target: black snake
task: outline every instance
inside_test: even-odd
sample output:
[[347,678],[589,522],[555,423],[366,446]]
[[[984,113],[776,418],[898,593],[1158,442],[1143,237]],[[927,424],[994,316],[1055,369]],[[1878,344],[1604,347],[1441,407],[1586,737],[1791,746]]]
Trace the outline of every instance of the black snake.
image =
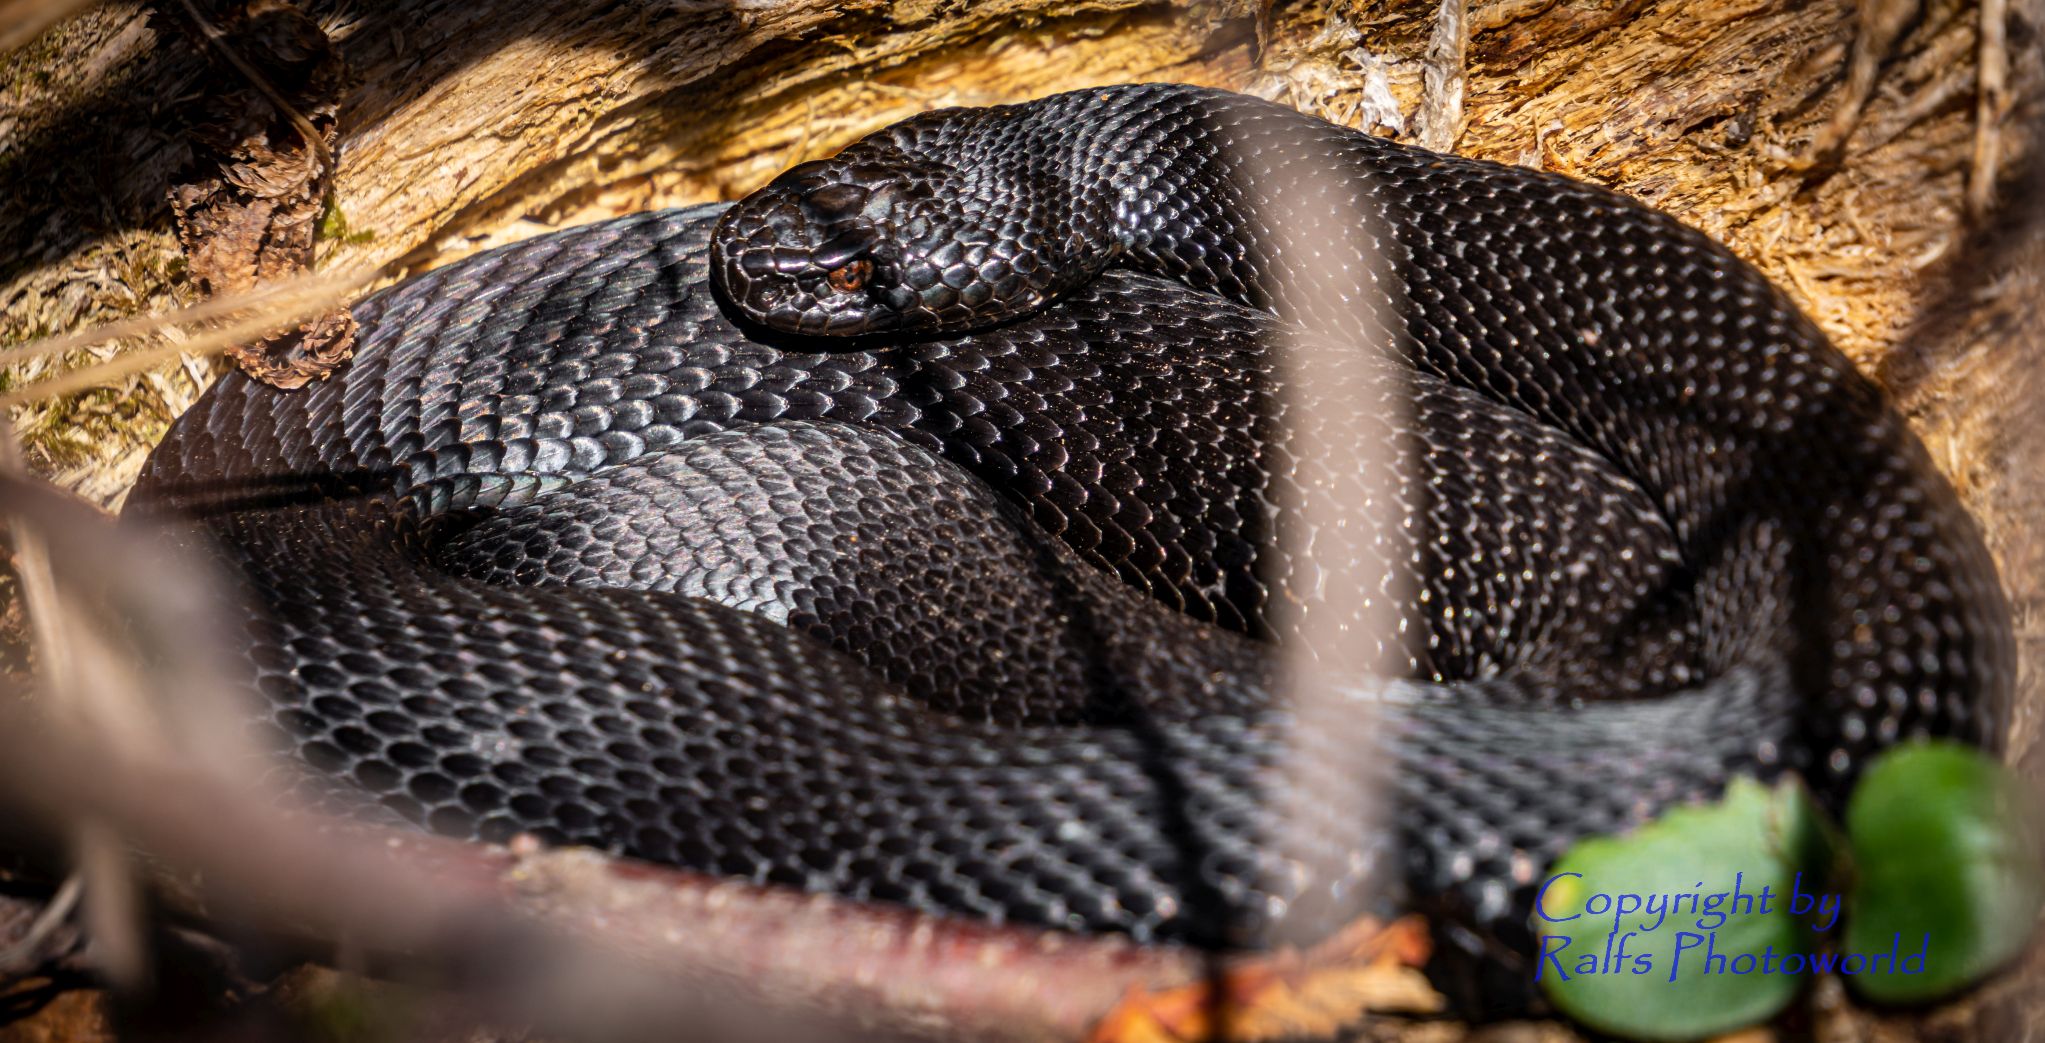
[[[1359,888],[1510,939],[1541,867],[1581,835],[1622,829],[1743,773],[1798,769],[1832,793],[1879,747],[1927,733],[1995,746],[2005,728],[2011,669],[2007,614],[1980,536],[1895,410],[1766,279],[1696,232],[1615,194],[1538,172],[1436,155],[1233,94],[1157,84],[1076,92],[1018,106],[930,113],[794,170],[737,206],[642,213],[516,243],[411,280],[359,304],[359,357],[334,380],[291,394],[228,376],[182,417],[152,457],[135,501],[229,565],[251,607],[244,638],[269,731],[300,757],[307,790],[345,803],[353,793],[438,832],[500,840],[520,830],[698,869],[985,918],[1201,944],[1251,946],[1353,908]],[[1416,592],[1385,632],[1357,634],[1403,663],[1406,680],[1358,684],[1301,729],[1280,693],[1271,642],[1314,610],[1329,575]],[[1362,532],[1305,526],[1295,493],[1345,477],[1295,446],[1332,417],[1398,462],[1390,524]],[[1322,393],[1276,366],[1269,341],[1284,330],[1353,331],[1367,325],[1390,338],[1379,399]],[[1292,230],[1352,219],[1371,255],[1331,256]],[[1376,826],[1329,791],[1381,784],[1390,822]],[[1286,842],[1267,843],[1274,805],[1289,808]]]

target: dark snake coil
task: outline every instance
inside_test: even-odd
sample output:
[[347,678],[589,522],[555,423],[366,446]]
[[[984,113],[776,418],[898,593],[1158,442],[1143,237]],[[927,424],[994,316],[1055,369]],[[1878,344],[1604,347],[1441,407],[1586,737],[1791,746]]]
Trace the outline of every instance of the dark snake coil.
[[[1897,413],[1771,284],[1703,236],[1617,195],[1541,173],[1426,153],[1217,91],[1142,85],[918,117],[789,174],[729,211],[707,208],[641,214],[519,242],[411,280],[359,304],[359,356],[333,380],[290,394],[228,376],[182,417],[151,458],[135,503],[229,567],[250,607],[243,642],[270,736],[297,755],[302,790],[344,806],[364,801],[443,834],[501,840],[521,831],[707,871],[996,920],[1227,947],[1324,930],[1367,893],[1509,941],[1522,938],[1529,884],[1575,838],[1630,827],[1673,803],[1714,796],[1734,774],[1799,770],[1834,797],[1873,751],[1915,735],[2001,742],[2011,677],[2008,615],[1980,536]],[[1295,729],[1270,648],[1313,612],[1330,575],[1400,600],[1394,627],[1355,635],[1402,666],[1406,681],[1356,684]],[[1360,533],[1301,521],[1300,493],[1351,478],[1298,447],[1336,420],[1396,462],[1388,523]],[[1368,326],[1391,344],[1374,399],[1285,378],[1268,343],[1292,329],[1338,341]],[[1317,255],[1292,231],[1353,221],[1376,258]],[[1379,785],[1381,816],[1336,796]]]

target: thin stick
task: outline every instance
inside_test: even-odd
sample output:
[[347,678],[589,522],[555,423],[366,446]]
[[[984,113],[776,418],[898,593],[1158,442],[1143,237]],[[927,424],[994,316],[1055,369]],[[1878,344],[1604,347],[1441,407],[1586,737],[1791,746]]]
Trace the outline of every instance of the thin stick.
[[[21,386],[0,396],[0,411],[93,387],[184,357],[218,354],[257,337],[327,310],[356,288],[372,279],[376,270],[365,270],[349,276],[294,280],[302,289],[307,283],[320,284],[304,298],[266,308],[262,314],[214,329],[188,340],[120,355],[108,360]],[[173,320],[167,317],[143,321],[144,326],[160,326]],[[247,306],[244,300],[236,305],[235,311]],[[83,338],[87,344],[104,337]]]
[[2007,109],[2007,85],[2006,0],[1982,0],[1979,12],[1979,43],[1977,63],[1977,91],[1973,147],[1966,192],[1967,215],[1977,223],[1986,218],[1992,205],[2000,155],[2000,123]]
[[13,973],[17,968],[35,966],[40,948],[69,917],[76,906],[83,886],[83,875],[74,871],[65,880],[49,902],[38,914],[23,937],[9,949],[0,952],[0,974]]
[[1465,0],[1442,0],[1436,13],[1423,68],[1423,99],[1419,116],[1421,145],[1437,151],[1451,151],[1462,130],[1465,91],[1467,80],[1467,53],[1468,40]]
[[293,125],[313,151],[317,166],[315,177],[323,180],[331,170],[332,156],[327,144],[308,119],[293,106],[269,83],[267,79],[226,42],[224,34],[207,20],[190,0],[180,0],[180,4],[212,47],[238,69]]
[[47,338],[0,351],[0,367],[11,366],[40,357],[60,355],[112,340],[150,335],[168,326],[182,326],[216,319],[244,310],[267,307],[298,294],[308,295],[306,312],[337,301],[377,276],[378,269],[368,269],[342,276],[309,273],[269,283],[245,293],[220,296],[161,315],[133,317],[55,337]]

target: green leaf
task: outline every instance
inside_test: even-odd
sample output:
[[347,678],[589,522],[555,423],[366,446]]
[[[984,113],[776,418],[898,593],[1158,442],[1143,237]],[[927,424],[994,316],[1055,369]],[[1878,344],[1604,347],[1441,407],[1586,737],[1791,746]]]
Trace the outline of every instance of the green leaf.
[[1904,960],[1880,973],[1854,974],[1847,979],[1867,998],[1881,1002],[1918,1002],[1948,994],[1981,978],[2020,952],[2034,927],[2042,894],[2035,817],[2020,783],[2005,767],[1975,750],[1948,743],[1920,743],[1891,750],[1869,767],[1849,801],[1847,824],[1858,880],[1851,898],[1844,953],[1884,953],[1896,948]]
[[[1552,869],[1533,922],[1542,939],[1540,984],[1560,1009],[1592,1028],[1617,1036],[1658,1042],[1701,1039],[1763,1021],[1789,1003],[1810,975],[1781,969],[1783,955],[1807,953],[1820,935],[1788,912],[1792,886],[1807,895],[1819,892],[1834,849],[1821,816],[1800,784],[1790,780],[1771,789],[1741,778],[1717,804],[1675,809],[1629,836],[1588,838],[1571,849]],[[1623,895],[1635,895],[1641,910],[1616,917]],[[1710,896],[1733,893],[1736,881],[1747,902]],[[1664,901],[1660,923],[1649,902]],[[1625,959],[1611,959],[1623,939]],[[1707,965],[1707,953],[1725,960]]]

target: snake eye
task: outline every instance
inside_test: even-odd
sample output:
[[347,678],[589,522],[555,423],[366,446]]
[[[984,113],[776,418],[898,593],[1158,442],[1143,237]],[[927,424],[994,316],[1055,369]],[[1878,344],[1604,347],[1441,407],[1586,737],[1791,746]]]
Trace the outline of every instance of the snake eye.
[[871,260],[859,259],[837,268],[831,269],[826,275],[828,285],[837,292],[848,293],[857,291],[864,287],[873,273],[873,266]]

